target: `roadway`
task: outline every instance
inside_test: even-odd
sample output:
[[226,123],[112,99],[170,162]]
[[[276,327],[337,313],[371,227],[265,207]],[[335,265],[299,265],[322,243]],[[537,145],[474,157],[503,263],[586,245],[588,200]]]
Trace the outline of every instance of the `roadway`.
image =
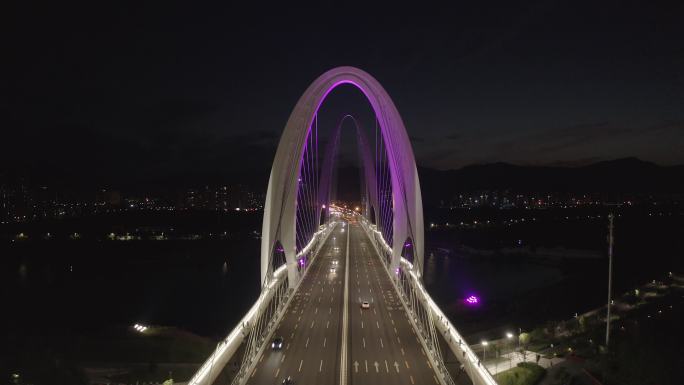
[[[290,375],[296,384],[314,384],[319,385],[339,383],[339,359],[343,296],[344,271],[347,240],[347,226],[338,226],[331,234],[302,281],[298,290],[273,335],[283,337],[284,341],[283,348],[279,351],[270,349],[270,340],[266,349],[247,383],[256,385],[267,384],[280,384],[284,378]],[[334,272],[331,272],[334,260],[338,261]]]
[[[406,312],[392,285],[389,277],[366,234],[359,225],[352,224],[350,246],[350,369],[349,383],[354,385],[387,384],[415,385],[439,384],[437,377],[407,317]],[[370,309],[361,309],[361,304],[364,300],[370,302]]]
[[[275,351],[270,348],[270,344],[261,356],[247,384],[280,384],[285,377],[290,376],[298,384],[332,385],[340,382],[339,375],[345,266],[347,254],[349,258],[349,297],[347,383],[355,385],[398,384],[404,385],[427,384],[440,384],[414,331],[409,322],[405,311],[373,247],[362,228],[355,223],[348,226],[338,226],[330,236],[302,282],[286,313],[279,324],[274,335],[284,337],[283,350]],[[362,301],[370,302],[370,309],[361,309]]]

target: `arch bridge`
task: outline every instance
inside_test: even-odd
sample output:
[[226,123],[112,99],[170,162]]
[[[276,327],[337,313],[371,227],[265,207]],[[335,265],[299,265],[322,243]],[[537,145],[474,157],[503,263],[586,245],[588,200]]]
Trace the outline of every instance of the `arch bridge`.
[[[234,384],[278,383],[288,377],[301,384],[364,384],[368,383],[409,384],[443,384],[466,383],[493,385],[495,381],[423,286],[424,234],[420,184],[410,141],[399,113],[390,97],[377,80],[367,73],[354,67],[338,67],[324,73],[309,86],[298,101],[288,120],[278,146],[270,176],[264,209],[261,245],[261,293],[253,306],[189,381],[190,385],[206,385],[225,380],[226,366],[235,367],[229,380]],[[335,156],[343,122],[352,119],[356,129],[361,166],[363,207],[351,211],[332,205]],[[375,115],[375,137],[371,142],[354,117],[344,116],[328,138],[325,148],[319,151],[318,112],[329,93],[341,85],[352,85],[365,95]],[[454,378],[444,363],[443,352],[451,351],[462,366],[461,378]]]

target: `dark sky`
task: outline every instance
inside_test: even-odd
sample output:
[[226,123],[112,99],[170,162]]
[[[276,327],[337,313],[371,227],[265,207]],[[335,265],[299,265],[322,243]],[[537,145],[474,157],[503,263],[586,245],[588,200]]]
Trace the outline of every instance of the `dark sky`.
[[[410,1],[410,7],[369,8],[371,3],[318,2],[318,6],[280,9],[259,2],[250,10],[244,4],[209,7],[190,2],[178,6],[165,3],[125,6],[123,2],[96,2],[69,5],[59,1],[47,6],[22,2],[7,11],[3,61],[10,66],[4,71],[2,168],[24,170],[40,177],[117,184],[178,180],[211,182],[243,179],[255,174],[266,182],[276,143],[294,104],[310,82],[327,69],[341,65],[355,65],[373,74],[390,93],[403,117],[420,165],[445,169],[476,163],[502,161],[523,164],[575,164],[631,156],[666,165],[684,163],[684,9],[629,1],[540,1],[511,6],[510,2],[463,2],[446,9]],[[340,90],[331,102],[329,125],[343,112],[364,114],[354,90]]]

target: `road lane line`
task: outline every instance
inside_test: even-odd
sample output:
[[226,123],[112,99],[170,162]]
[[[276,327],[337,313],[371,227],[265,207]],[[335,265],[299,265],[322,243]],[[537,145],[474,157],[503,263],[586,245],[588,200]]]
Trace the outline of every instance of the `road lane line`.
[[410,380],[412,384],[415,384],[413,377],[410,375]]
[[387,360],[385,360],[386,372],[389,373],[389,368]]
[[274,377],[277,378],[280,370],[280,368],[278,368],[275,373]]
[[341,343],[340,366],[340,378],[339,385],[347,385],[347,353],[348,331],[348,316],[349,294],[349,245],[351,229],[347,233],[345,264],[345,271],[343,305],[342,337]]
[[405,361],[405,365],[408,370],[410,368],[408,363],[409,362]]
[[322,370],[323,360],[321,360],[320,363],[319,368],[319,372],[323,371]]
[[308,336],[305,344],[305,347],[308,348],[309,341],[309,337]]
[[326,325],[326,329],[330,327],[329,326],[330,321],[327,321]]
[[401,350],[402,355],[405,355],[404,349],[402,347]]
[[381,348],[384,348],[384,344],[383,343],[382,338],[380,338],[380,342]]
[[367,360],[364,360],[365,364],[365,370],[367,374],[368,372],[368,364]]
[[302,367],[303,363],[303,358],[301,361],[300,359],[299,369],[298,367],[298,372],[301,372]]
[[285,356],[286,356],[284,353],[281,359],[281,363],[284,362]]
[[380,326],[379,328],[379,322],[377,321],[376,320],[376,325],[379,330]]
[[366,346],[365,337],[362,337],[363,344],[364,350]]
[[313,328],[315,321],[316,320],[312,321],[310,328]]
[[326,347],[327,338],[328,337],[324,338],[323,345],[323,347]]

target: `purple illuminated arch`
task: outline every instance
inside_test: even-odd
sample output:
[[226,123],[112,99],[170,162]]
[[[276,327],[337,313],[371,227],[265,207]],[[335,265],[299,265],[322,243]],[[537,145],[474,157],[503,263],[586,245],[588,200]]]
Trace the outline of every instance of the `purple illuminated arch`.
[[[319,189],[318,202],[329,207],[331,192],[333,171],[333,164],[339,148],[339,142],[343,125],[347,119],[352,120],[358,139],[358,150],[363,163],[362,168],[364,180],[369,195],[367,203],[370,207],[366,208],[370,220],[371,207],[378,208],[376,180],[376,175],[370,148],[365,132],[361,128],[359,123],[351,114],[346,114],[340,120],[332,133],[331,138],[326,146],[321,174]],[[325,214],[325,218],[329,217]]]
[[271,172],[264,209],[261,252],[261,278],[263,284],[269,280],[269,256],[276,241],[280,241],[284,249],[288,268],[288,277],[291,285],[297,282],[295,231],[297,188],[301,162],[308,136],[321,105],[331,91],[342,84],[352,84],[364,94],[374,110],[381,132],[390,168],[393,197],[393,237],[391,269],[398,267],[404,240],[408,238],[413,239],[414,263],[418,272],[422,276],[424,239],[421,192],[413,151],[402,120],[393,102],[380,83],[369,74],[355,67],[338,67],[324,73],[311,84],[300,98],[290,116],[281,137]]

